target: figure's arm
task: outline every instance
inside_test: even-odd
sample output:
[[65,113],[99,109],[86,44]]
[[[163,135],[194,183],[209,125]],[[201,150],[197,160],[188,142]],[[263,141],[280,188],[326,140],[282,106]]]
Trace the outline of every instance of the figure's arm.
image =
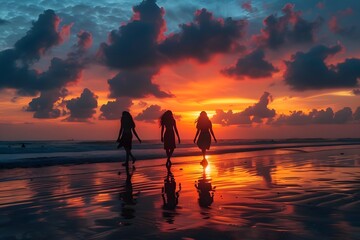
[[197,136],[198,137],[200,131],[199,130],[198,128],[194,139],[194,144],[196,141]]
[[138,135],[135,129],[136,128],[132,128],[132,130],[134,134],[140,143],[141,143],[141,140]]
[[178,143],[180,144],[180,139],[177,127],[176,126],[176,121],[174,121],[174,129],[178,139]]
[[164,132],[164,125],[162,125],[161,128],[161,142],[165,141],[164,140],[163,136]]
[[212,135],[215,142],[216,144],[217,142],[217,141],[214,134],[212,127],[210,129],[211,136]]
[[117,142],[121,141],[120,140],[121,135],[123,131],[123,129],[121,125],[119,132],[118,139],[117,137]]

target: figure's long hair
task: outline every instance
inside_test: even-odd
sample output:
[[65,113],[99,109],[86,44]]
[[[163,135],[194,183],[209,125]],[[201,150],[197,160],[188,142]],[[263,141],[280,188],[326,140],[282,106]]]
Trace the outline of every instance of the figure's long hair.
[[168,110],[164,112],[160,118],[160,126],[170,125],[175,121],[172,111]]
[[202,111],[199,116],[196,120],[195,122],[196,124],[196,128],[199,129],[205,129],[210,127],[211,126],[211,122],[205,111]]
[[135,128],[135,123],[131,115],[128,111],[123,111],[122,113],[121,122],[121,126],[124,128]]

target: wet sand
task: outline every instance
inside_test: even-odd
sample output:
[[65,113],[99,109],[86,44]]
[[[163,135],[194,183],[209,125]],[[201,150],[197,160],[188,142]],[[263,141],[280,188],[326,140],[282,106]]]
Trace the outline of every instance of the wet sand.
[[316,148],[284,149],[215,155],[208,155],[209,164],[204,173],[200,164],[201,156],[185,157],[173,157],[171,169],[172,177],[176,182],[176,192],[181,187],[177,204],[164,205],[162,195],[164,180],[168,173],[165,165],[166,159],[138,160],[134,170],[131,163],[128,170],[119,163],[109,163],[0,170],[0,239],[360,239],[360,146],[334,146]]

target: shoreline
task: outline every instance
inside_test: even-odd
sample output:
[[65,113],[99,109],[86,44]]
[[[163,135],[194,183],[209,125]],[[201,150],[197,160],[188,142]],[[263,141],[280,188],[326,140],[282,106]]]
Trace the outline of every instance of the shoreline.
[[[32,153],[24,154],[23,158],[18,159],[2,160],[0,163],[0,169],[25,168],[34,168],[51,166],[62,165],[93,164],[91,163],[108,163],[121,161],[124,155],[122,149],[118,150],[100,151],[92,150],[90,155],[85,152],[56,153],[57,156],[51,157],[54,153],[43,153],[40,155],[48,155],[46,156],[28,157]],[[294,151],[306,151],[305,148],[313,148],[352,146],[360,145],[360,142],[340,143],[331,143],[303,144],[287,146],[282,145],[253,147],[236,147],[221,149],[221,146],[214,145],[212,148],[213,150],[209,150],[208,153],[214,155],[219,155],[231,153],[235,153],[258,152],[272,150]],[[157,149],[152,153],[143,153],[139,155],[135,152],[141,150],[134,148],[134,154],[141,160],[150,160],[160,158],[164,156],[162,149]],[[199,155],[199,151],[196,147],[192,147],[192,150],[186,151],[180,151],[184,148],[178,148],[175,152],[174,157],[187,157]],[[5,154],[2,156],[13,156],[10,154]]]

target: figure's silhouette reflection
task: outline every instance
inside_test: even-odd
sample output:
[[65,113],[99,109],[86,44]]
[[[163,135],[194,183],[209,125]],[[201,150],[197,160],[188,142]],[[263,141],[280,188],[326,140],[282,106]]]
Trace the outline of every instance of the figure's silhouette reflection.
[[164,185],[162,188],[162,193],[163,207],[164,211],[163,212],[163,216],[165,219],[169,224],[173,224],[175,216],[177,213],[174,211],[177,207],[179,199],[179,194],[181,190],[181,183],[179,183],[179,189],[180,190],[176,191],[177,184],[175,180],[175,178],[172,172],[171,171],[171,164],[166,164],[167,172],[167,174],[164,179]]
[[132,166],[131,171],[128,165],[126,165],[126,175],[127,173],[124,189],[124,191],[119,193],[119,197],[122,202],[121,213],[122,216],[126,219],[131,219],[135,217],[135,210],[132,206],[136,204],[136,198],[135,198],[138,194],[133,194],[132,177],[136,167]]
[[202,176],[195,184],[195,186],[199,195],[199,197],[198,201],[200,206],[203,207],[210,207],[214,200],[214,194],[216,187],[213,187],[211,183],[211,179],[206,177],[206,174],[205,169],[207,165],[205,167],[203,164],[203,172]]
[[167,174],[164,179],[164,185],[162,188],[162,190],[163,208],[166,209],[170,210],[175,209],[178,204],[179,194],[181,190],[181,183],[179,183],[179,189],[180,190],[176,191],[176,183],[175,178],[171,171],[171,164],[170,164],[166,166],[167,168]]

